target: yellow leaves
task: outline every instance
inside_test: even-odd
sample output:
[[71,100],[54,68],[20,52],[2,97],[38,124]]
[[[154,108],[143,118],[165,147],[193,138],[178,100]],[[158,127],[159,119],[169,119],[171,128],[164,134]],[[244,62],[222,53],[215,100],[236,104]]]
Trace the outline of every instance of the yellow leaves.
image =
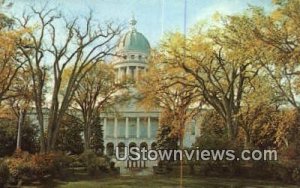
[[15,60],[21,58],[20,54],[18,53],[18,49],[17,49],[21,39],[26,32],[27,31],[21,30],[16,30],[2,29],[4,30],[0,30],[0,83],[1,87],[0,92],[0,101],[9,96],[14,92],[18,92],[14,90],[17,88],[15,87],[11,87],[17,85],[17,80],[22,78],[18,75],[20,71],[19,69],[20,63]]
[[187,53],[192,55],[201,56],[199,55],[204,56],[204,55],[208,56],[212,54],[213,50],[211,43],[208,40],[204,35],[196,35],[198,36],[194,36],[190,39],[189,40],[187,45],[188,51]]
[[277,10],[275,10],[275,11],[270,14],[272,15],[270,15],[273,20],[281,20],[283,17],[284,16],[281,11]]
[[[141,90],[145,97],[145,104],[149,105],[168,99],[159,93],[162,88],[179,78],[188,86],[192,85],[198,88],[199,93],[211,97],[210,104],[222,112],[223,108],[217,108],[230,101],[234,101],[225,107],[232,108],[223,113],[235,113],[232,118],[243,116],[243,125],[249,124],[250,119],[254,121],[256,126],[264,127],[254,127],[254,130],[261,130],[263,135],[274,138],[275,129],[281,126],[277,134],[279,140],[285,137],[287,127],[282,124],[286,123],[292,125],[286,120],[289,118],[293,119],[294,115],[286,114],[281,117],[276,110],[278,97],[286,97],[284,101],[292,101],[300,89],[299,65],[300,41],[300,0],[277,0],[275,9],[269,13],[258,7],[251,7],[245,14],[223,17],[217,13],[213,17],[218,20],[222,18],[222,25],[204,31],[201,24],[195,26],[193,32],[186,36],[178,32],[169,33],[165,36],[150,65],[150,70],[144,80]],[[174,83],[172,90],[181,90],[186,89]],[[278,87],[285,92],[278,94]],[[294,75],[284,74],[286,70]],[[169,101],[163,101],[171,105]],[[291,82],[286,81],[290,78]],[[296,101],[300,100],[296,97]]]
[[168,37],[169,46],[174,47],[180,47],[184,46],[185,42],[185,39],[182,33],[176,32],[174,33],[170,33]]
[[266,76],[259,75],[251,81],[251,85],[247,85],[249,86],[246,88],[247,92],[244,97],[245,101],[246,102],[242,105],[251,105],[250,108],[255,108],[255,106],[262,104],[271,104],[271,101],[274,97],[274,91],[272,91],[271,83],[265,81],[269,78]]
[[171,56],[175,54],[167,55],[163,52],[155,52],[150,60],[149,65],[149,70],[146,75],[144,75],[138,85],[139,92],[142,94],[143,98],[140,102],[143,107],[147,109],[154,108],[158,106],[164,108],[174,109],[174,105],[178,104],[180,96],[180,92],[187,90],[187,87],[183,86],[181,82],[188,79],[192,79],[192,77],[186,77],[187,74],[179,67],[173,62],[172,62],[175,57]]
[[299,126],[298,121],[298,115],[297,111],[291,110],[285,110],[280,114],[279,118],[280,116],[279,122],[276,133],[276,139],[275,143],[281,146],[288,143],[285,142],[289,140],[291,140],[290,135],[294,133],[294,131],[298,129],[300,127],[296,127]]
[[17,52],[17,48],[20,42],[22,37],[27,33],[27,30],[22,29],[20,30],[4,30],[0,31],[0,58],[3,62],[3,60],[7,60],[15,56]]
[[1,106],[0,111],[0,119],[13,119],[15,118],[13,113],[10,107],[8,106]]
[[174,53],[183,53],[183,49],[186,43],[186,41],[183,34],[178,32],[174,32],[172,33],[168,33],[168,34],[164,36],[160,45],[160,49],[169,55],[174,55]]
[[286,0],[272,0],[273,5],[274,4],[280,5]]
[[14,32],[1,32],[0,35],[0,41],[1,57],[4,57],[11,56],[15,53],[16,47],[16,42],[17,39]]
[[212,20],[219,21],[222,19],[222,14],[221,13],[217,11],[217,12],[214,13],[212,17],[214,19]]

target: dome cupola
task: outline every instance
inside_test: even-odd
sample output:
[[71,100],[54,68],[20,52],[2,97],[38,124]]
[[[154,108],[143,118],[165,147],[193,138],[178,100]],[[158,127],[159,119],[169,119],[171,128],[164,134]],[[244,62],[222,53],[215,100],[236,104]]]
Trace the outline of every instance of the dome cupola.
[[129,22],[131,26],[130,30],[122,36],[117,46],[117,51],[120,53],[128,53],[133,52],[138,53],[142,53],[147,56],[150,54],[150,45],[148,41],[144,35],[136,30],[136,26],[137,22],[133,17]]
[[114,66],[117,76],[117,80],[122,80],[126,78],[134,81],[132,82],[138,81],[141,76],[147,71],[148,65],[148,59],[150,55],[151,48],[149,43],[145,36],[141,33],[137,31],[136,26],[137,22],[134,17],[129,21],[130,28],[120,39],[117,44],[116,52],[117,56],[116,55],[114,61]]

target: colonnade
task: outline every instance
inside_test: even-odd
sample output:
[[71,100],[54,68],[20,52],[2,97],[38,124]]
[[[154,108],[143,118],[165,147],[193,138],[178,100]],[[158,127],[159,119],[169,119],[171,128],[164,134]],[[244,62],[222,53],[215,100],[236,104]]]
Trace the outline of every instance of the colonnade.
[[[118,128],[120,125],[118,123],[118,118],[116,117],[114,117],[114,127],[113,138],[117,138],[119,137],[118,132]],[[141,134],[141,132],[140,117],[136,117],[136,138],[140,138]],[[147,117],[147,138],[150,138],[154,135],[151,135],[151,118],[149,117]],[[125,120],[125,138],[129,138],[129,117],[126,117]],[[105,139],[108,135],[107,134],[107,118],[105,117],[103,121],[103,135]]]

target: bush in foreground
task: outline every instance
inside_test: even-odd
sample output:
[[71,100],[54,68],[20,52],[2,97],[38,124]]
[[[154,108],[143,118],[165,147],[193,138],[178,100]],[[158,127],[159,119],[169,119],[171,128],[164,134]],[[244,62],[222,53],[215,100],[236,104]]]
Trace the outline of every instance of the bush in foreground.
[[60,153],[38,154],[32,155],[26,152],[18,152],[4,162],[8,165],[11,183],[16,183],[20,181],[29,182],[37,180],[42,181],[50,177],[60,177],[64,174],[63,171],[68,166],[69,162],[67,157]]
[[4,185],[8,182],[9,176],[9,169],[7,165],[7,164],[2,161],[0,161],[0,187],[4,187]]
[[101,157],[96,154],[91,150],[87,150],[80,156],[80,160],[84,163],[87,169],[88,174],[91,175],[96,175],[100,173],[100,171],[107,171],[109,168],[109,162],[105,157]]

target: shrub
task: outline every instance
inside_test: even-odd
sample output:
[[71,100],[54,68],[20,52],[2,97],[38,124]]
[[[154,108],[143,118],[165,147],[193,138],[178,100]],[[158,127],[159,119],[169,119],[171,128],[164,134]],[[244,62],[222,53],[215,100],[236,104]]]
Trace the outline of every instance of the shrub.
[[[16,144],[17,130],[15,119],[2,119],[0,123],[0,157],[9,156],[10,156],[14,153]],[[37,126],[33,125],[29,121],[25,121],[25,123],[22,130],[22,139],[21,146],[22,150],[25,150],[31,152],[29,153],[34,153],[38,151],[39,149],[38,139],[37,133],[38,135],[38,130]]]
[[85,165],[81,159],[78,155],[71,155],[70,157],[69,155],[70,163],[70,167],[84,167]]
[[39,174],[41,176],[50,175],[60,177],[63,173],[61,172],[68,167],[71,161],[70,160],[68,157],[60,153],[51,153],[47,154],[37,154],[32,156],[32,163],[35,173]]
[[[212,160],[198,162],[200,161],[195,161],[195,164],[198,164],[200,167],[200,174],[206,176],[206,175],[213,176],[230,176],[239,175],[240,173],[241,163],[240,161],[220,160],[214,160],[210,159]],[[235,155],[238,156],[243,147],[234,143],[225,136],[219,136],[221,135],[215,133],[211,133],[210,129],[205,131],[209,131],[209,134],[203,135],[197,138],[197,139],[193,146],[199,150],[201,151],[204,150],[226,150],[230,149],[235,151]],[[213,132],[216,130],[211,131]]]
[[292,175],[293,181],[298,184],[300,184],[300,167],[298,167],[294,169]]
[[9,169],[6,163],[2,161],[0,161],[0,187],[4,187],[4,185],[8,182],[9,176]]
[[11,180],[15,183],[25,175],[27,176],[31,176],[32,173],[30,169],[32,168],[32,166],[30,162],[30,155],[26,152],[16,152],[12,157],[7,159],[6,162],[8,166],[10,174]]
[[83,129],[82,125],[80,121],[78,121],[78,118],[69,115],[65,115],[62,120],[60,130],[59,128],[58,138],[56,144],[56,148],[57,150],[72,154],[81,154],[84,150],[83,143],[83,139],[81,135]]
[[106,158],[104,157],[99,157],[91,150],[87,150],[80,156],[80,160],[85,164],[89,175],[95,175],[99,173],[101,171],[105,171],[108,169],[109,165],[109,164]]
[[97,167],[96,162],[97,156],[92,150],[88,150],[84,152],[80,157],[81,161],[83,161],[86,166],[87,170],[89,175],[95,175],[97,171]]
[[20,152],[9,158],[6,161],[9,168],[11,178],[14,183],[18,182],[20,179],[29,181],[38,180],[42,180],[46,177],[52,176],[52,177],[56,176],[57,177],[62,177],[63,173],[62,173],[64,169],[68,166],[69,162],[69,158],[59,153],[39,154],[31,155],[26,152]]
[[[296,183],[293,176],[294,170],[295,170],[296,162],[291,160],[292,161],[286,161],[283,160],[274,162],[273,163],[270,167],[270,173],[272,173],[275,179],[287,183]],[[261,168],[260,171],[264,169],[262,168]]]

